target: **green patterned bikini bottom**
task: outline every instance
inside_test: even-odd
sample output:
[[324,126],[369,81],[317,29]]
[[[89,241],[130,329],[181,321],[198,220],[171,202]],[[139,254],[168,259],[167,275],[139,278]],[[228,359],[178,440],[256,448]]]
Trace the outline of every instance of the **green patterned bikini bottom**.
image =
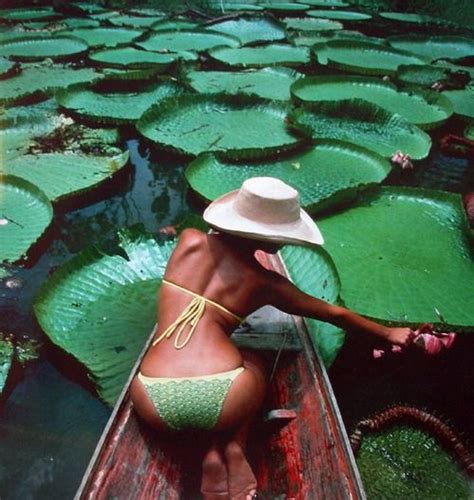
[[148,395],[162,420],[173,430],[191,429],[212,429],[216,424],[220,414],[226,397],[235,378],[243,371],[244,367],[239,368],[226,372],[204,376],[175,378],[149,377],[139,373],[138,377],[144,386]]

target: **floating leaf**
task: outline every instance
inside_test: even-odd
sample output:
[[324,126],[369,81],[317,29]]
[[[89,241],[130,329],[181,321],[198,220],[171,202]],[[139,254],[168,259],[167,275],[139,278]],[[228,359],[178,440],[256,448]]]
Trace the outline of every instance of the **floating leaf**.
[[259,5],[254,4],[240,3],[230,3],[226,5],[225,5],[223,9],[224,13],[226,11],[246,11],[251,12],[262,11],[263,7]]
[[100,26],[100,22],[96,20],[92,19],[80,18],[66,18],[62,19],[60,24],[63,25],[69,29],[82,28],[95,28]]
[[[474,264],[468,238],[468,226],[460,195],[445,192],[403,188],[383,188],[361,199],[357,206],[317,221],[325,239],[325,247],[335,262],[341,281],[341,298],[347,307],[369,317],[400,324],[418,325],[424,322],[436,323],[445,331],[474,326]],[[441,325],[436,309],[445,320]]]
[[372,19],[372,16],[369,14],[358,12],[353,11],[333,10],[325,10],[319,9],[317,10],[311,10],[307,12],[307,16],[312,16],[318,18],[323,18],[336,20],[351,21],[364,21]]
[[[283,21],[287,29],[293,30],[306,31],[319,31],[338,30],[343,29],[343,24],[337,21],[332,20],[328,19],[306,18],[285,18]],[[321,37],[323,35],[317,35]]]
[[291,90],[293,96],[301,101],[327,101],[357,98],[371,102],[393,113],[400,114],[410,122],[424,128],[428,128],[439,125],[452,114],[452,106],[446,98],[437,93],[417,92],[413,91],[407,92],[398,91],[394,85],[375,78],[348,76],[325,76],[323,77],[310,77],[299,80],[292,85]]
[[226,48],[217,48],[209,51],[209,55],[213,58],[221,62],[232,66],[255,67],[259,67],[279,65],[288,66],[298,66],[310,62],[310,53],[308,48],[304,47],[294,47],[290,45],[280,44],[271,44],[266,46],[260,47]]
[[401,23],[405,23],[423,25],[428,25],[438,24],[442,25],[444,24],[448,24],[446,20],[441,19],[426,15],[420,14],[409,13],[401,12],[379,12],[378,15],[383,18]]
[[173,244],[168,242],[160,245],[149,235],[129,234],[122,232],[121,237],[121,246],[127,257],[105,254],[96,250],[89,250],[78,255],[56,272],[41,289],[35,303],[35,313],[42,328],[53,342],[76,358],[87,367],[101,397],[106,402],[113,405],[123,386],[156,321],[156,296]]
[[419,85],[425,87],[430,87],[437,82],[448,79],[451,72],[446,68],[429,65],[403,65],[398,68],[396,75],[396,80],[402,83],[410,85]]
[[294,148],[301,140],[288,131],[285,122],[287,111],[286,106],[250,96],[204,95],[184,95],[176,98],[171,98],[150,108],[137,123],[137,128],[141,134],[164,147],[173,149],[183,154],[196,155],[206,151],[221,151],[233,156],[237,155],[243,158],[259,157]]
[[431,145],[431,139],[428,135],[402,117],[361,99],[308,103],[302,108],[290,113],[289,120],[297,127],[302,128],[316,139],[335,139],[350,142],[369,149],[385,157],[391,158],[398,150],[409,155],[413,159],[422,159],[428,155]]
[[474,141],[474,123],[472,123],[466,127],[464,131],[464,136],[468,139]]
[[130,43],[137,38],[142,35],[142,31],[136,29],[112,27],[110,28],[101,27],[97,28],[81,28],[65,30],[59,33],[64,35],[76,37],[85,41],[89,46],[94,47],[98,46],[113,47],[117,45]]
[[112,157],[97,157],[74,153],[49,153],[23,156],[5,165],[4,172],[23,178],[40,188],[53,203],[57,201],[96,187],[104,181],[110,178],[128,162],[128,151]]
[[174,18],[166,18],[162,20],[155,22],[150,28],[155,31],[186,30],[190,30],[198,28],[199,24],[187,18],[181,17]]
[[[340,289],[339,277],[333,262],[327,253],[321,248],[307,248],[299,246],[285,246],[280,253],[290,277],[296,286],[306,293],[335,305],[338,300]],[[309,318],[304,318],[311,338],[326,367],[330,366],[344,343],[345,335],[342,330],[330,324]]]
[[236,47],[241,44],[238,38],[222,33],[209,30],[199,30],[164,31],[160,31],[152,34],[145,40],[137,43],[137,45],[147,50],[154,51],[170,51],[174,52],[189,51],[204,51],[217,46],[225,46]]
[[335,8],[342,7],[346,7],[350,5],[349,3],[342,0],[301,0],[301,4],[302,3],[312,6],[322,7]]
[[169,67],[170,64],[176,60],[177,55],[155,53],[137,49],[132,47],[119,48],[97,51],[89,55],[89,59],[104,66],[120,68],[128,68],[133,69],[155,67],[161,67],[163,70]]
[[88,50],[88,44],[79,39],[67,36],[45,37],[32,36],[32,37],[15,38],[15,39],[0,42],[0,56],[8,57],[15,60],[26,61],[38,61],[46,58],[55,59],[63,59],[80,54]]
[[247,44],[252,42],[284,40],[285,36],[285,32],[280,24],[268,18],[262,17],[253,18],[249,17],[241,17],[236,19],[232,19],[210,24],[210,29],[231,35],[239,39],[242,44]]
[[454,112],[459,115],[466,118],[470,119],[474,119],[474,86],[471,85],[461,90],[455,90],[445,91],[441,93],[447,97],[454,107]]
[[427,60],[413,54],[376,43],[367,41],[357,40],[348,41],[344,40],[331,40],[313,47],[313,50],[320,64],[326,64],[339,70],[354,73],[378,75],[387,75],[394,74],[400,65],[417,64],[427,64]]
[[267,99],[284,100],[290,100],[290,85],[303,75],[286,68],[265,68],[260,70],[236,71],[232,72],[220,71],[189,71],[186,75],[186,81],[193,89],[201,93],[217,93],[240,94],[256,95]]
[[10,104],[24,98],[38,93],[52,95],[57,90],[75,83],[99,81],[104,76],[91,68],[76,68],[64,65],[49,65],[51,64],[35,65],[30,65],[23,65],[21,72],[6,81],[2,82],[2,91],[0,97],[0,103]]
[[50,202],[44,193],[34,185],[18,177],[7,175],[0,175],[0,239],[2,243],[0,250],[0,261],[13,262],[19,260],[38,239],[49,225],[53,216],[53,210]]
[[474,40],[465,37],[457,36],[438,36],[407,35],[403,36],[396,36],[388,38],[390,45],[396,48],[414,53],[426,58],[431,61],[442,58],[457,59],[470,56],[474,56]]
[[275,176],[299,190],[302,207],[313,213],[346,200],[356,192],[372,184],[382,182],[390,171],[391,167],[387,161],[365,149],[349,144],[337,141],[318,141],[313,147],[270,161],[233,163],[217,156],[208,154],[200,156],[187,167],[185,175],[192,188],[207,200],[213,200],[230,191],[238,189],[244,180],[256,176]]
[[180,85],[171,81],[163,81],[145,86],[141,92],[131,92],[121,91],[105,93],[96,91],[91,87],[83,85],[72,86],[57,93],[56,97],[59,104],[82,117],[99,122],[121,124],[132,123],[139,119],[143,112],[152,105],[167,97],[180,94],[183,90]]
[[357,462],[368,498],[385,498],[388,490],[391,498],[450,498],[469,500],[472,496],[467,478],[442,446],[428,433],[420,429],[406,425],[397,425],[388,429],[375,433],[364,435]]

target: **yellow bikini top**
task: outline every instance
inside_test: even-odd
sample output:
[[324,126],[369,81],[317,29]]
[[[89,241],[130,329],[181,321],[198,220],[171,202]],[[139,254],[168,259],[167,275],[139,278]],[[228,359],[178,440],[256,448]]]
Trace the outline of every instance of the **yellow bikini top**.
[[[174,343],[175,349],[180,349],[187,345],[197,325],[205,311],[206,304],[210,304],[231,316],[240,323],[244,320],[218,303],[167,280],[163,279],[162,283],[169,285],[194,297],[192,300],[181,313],[175,321],[153,342],[153,346],[165,338],[170,338],[177,329],[177,332]],[[186,326],[190,325],[190,329],[185,340],[180,343],[181,336]]]

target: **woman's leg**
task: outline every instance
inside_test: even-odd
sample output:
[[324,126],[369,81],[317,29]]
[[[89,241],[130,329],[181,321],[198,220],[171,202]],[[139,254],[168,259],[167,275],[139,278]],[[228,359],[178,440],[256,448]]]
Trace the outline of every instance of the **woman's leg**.
[[234,381],[225,401],[221,415],[219,419],[218,426],[231,424],[233,429],[227,436],[223,444],[223,453],[227,469],[229,498],[233,500],[247,500],[252,498],[257,488],[257,481],[245,454],[249,431],[257,413],[260,409],[266,392],[266,371],[262,362],[258,355],[253,352],[244,351],[242,354],[244,362],[245,371]]

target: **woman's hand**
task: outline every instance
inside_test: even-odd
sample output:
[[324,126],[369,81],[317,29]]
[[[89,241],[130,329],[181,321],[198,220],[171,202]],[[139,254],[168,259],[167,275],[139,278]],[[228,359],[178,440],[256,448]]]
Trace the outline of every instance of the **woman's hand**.
[[393,344],[401,347],[405,347],[413,343],[413,342],[416,337],[416,333],[411,329],[407,327],[396,327],[392,328],[388,328],[386,337],[385,337],[387,341]]

